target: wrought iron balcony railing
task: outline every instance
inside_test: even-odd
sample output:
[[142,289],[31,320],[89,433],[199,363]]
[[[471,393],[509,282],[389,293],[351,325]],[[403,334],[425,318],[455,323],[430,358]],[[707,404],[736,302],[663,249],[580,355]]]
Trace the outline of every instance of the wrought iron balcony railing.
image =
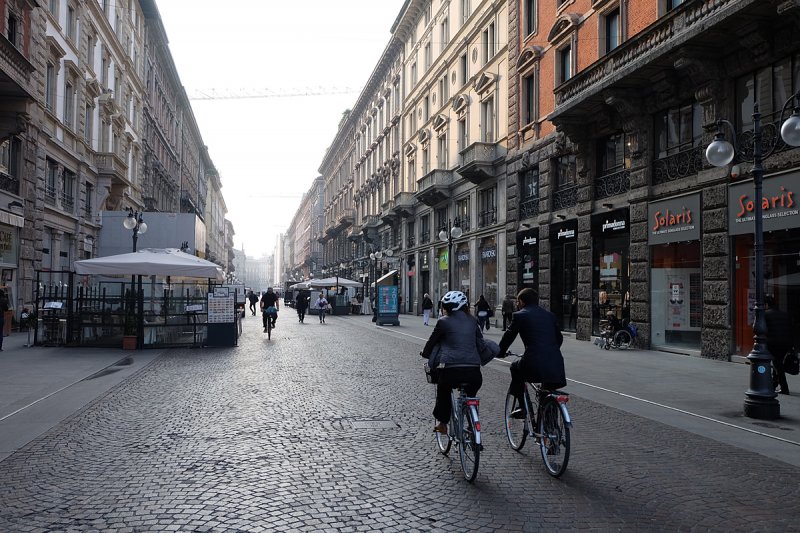
[[478,218],[478,227],[481,228],[497,223],[497,213],[496,209],[489,210],[479,213]]
[[595,190],[595,199],[601,199],[610,197],[625,193],[630,189],[630,171],[626,169],[606,175],[597,177],[594,182]]
[[519,218],[523,219],[531,218],[539,215],[539,197],[533,197],[531,198],[527,198],[522,201],[519,208],[520,209]]
[[0,173],[0,190],[2,190],[19,196],[20,186],[20,182],[18,178],[4,173]]
[[656,185],[673,181],[697,174],[702,169],[710,167],[704,156],[704,147],[698,146],[657,159],[653,160],[653,184]]
[[552,197],[553,205],[552,210],[555,211],[575,206],[577,203],[577,188],[576,184],[571,186],[562,188],[554,192]]

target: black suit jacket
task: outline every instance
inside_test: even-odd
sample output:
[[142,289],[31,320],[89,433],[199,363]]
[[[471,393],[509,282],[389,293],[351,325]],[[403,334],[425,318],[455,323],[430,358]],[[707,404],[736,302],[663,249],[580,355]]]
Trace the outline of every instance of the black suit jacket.
[[513,314],[512,322],[500,341],[500,353],[504,354],[519,333],[525,346],[525,351],[522,357],[521,365],[530,381],[546,383],[558,387],[566,386],[566,381],[563,357],[560,348],[563,338],[554,314],[536,305],[529,305]]

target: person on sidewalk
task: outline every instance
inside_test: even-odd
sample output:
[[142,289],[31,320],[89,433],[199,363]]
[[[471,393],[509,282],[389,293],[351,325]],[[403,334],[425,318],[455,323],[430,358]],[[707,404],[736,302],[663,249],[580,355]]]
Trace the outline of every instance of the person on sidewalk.
[[258,297],[251,289],[248,294],[249,306],[250,311],[251,311],[253,316],[257,315],[256,314],[256,305],[258,301]]
[[[508,349],[519,333],[525,346],[525,351],[521,358],[510,365],[511,380],[508,393],[516,398],[518,407],[522,405],[524,385],[525,382],[541,383],[546,391],[566,386],[566,381],[563,356],[560,350],[563,340],[556,316],[538,305],[538,293],[529,287],[518,292],[517,299],[518,311],[514,313],[511,323],[500,342],[500,352],[497,357],[505,357]],[[511,414],[516,418],[524,417],[524,410],[519,408]]]
[[423,324],[428,327],[430,317],[433,307],[433,303],[430,298],[428,293],[425,293],[423,299],[422,305],[423,315]]
[[482,384],[481,361],[477,346],[478,339],[482,337],[478,329],[476,319],[470,315],[468,298],[461,291],[448,291],[441,300],[444,315],[437,322],[425,346],[420,354],[423,358],[428,358],[431,368],[439,368],[436,398],[433,414],[437,421],[434,432],[447,433],[447,424],[450,418],[452,407],[451,390],[463,383],[467,383],[466,394],[471,397],[476,395]]
[[7,296],[4,290],[0,290],[0,351],[3,351],[3,341],[4,333],[5,317],[5,313],[10,310],[10,304]]
[[491,306],[482,294],[481,294],[478,301],[475,305],[477,318],[479,326],[482,332],[489,329],[489,321]]
[[503,319],[503,324],[502,331],[506,331],[507,327],[509,326],[512,319],[513,314],[516,310],[515,305],[515,301],[514,297],[509,294],[505,298],[503,302],[501,310]]
[[301,290],[298,294],[296,298],[295,305],[298,316],[299,322],[304,324],[304,319],[307,307],[308,307],[308,301],[310,297],[303,291]]
[[764,298],[766,309],[764,314],[767,328],[767,347],[773,359],[772,368],[773,385],[779,394],[790,395],[783,363],[785,355],[793,346],[791,321],[787,312],[778,308],[773,296],[769,295]]
[[319,320],[320,324],[325,324],[325,314],[327,310],[328,306],[328,302],[323,293],[319,293],[319,297],[316,302],[317,307],[319,312]]

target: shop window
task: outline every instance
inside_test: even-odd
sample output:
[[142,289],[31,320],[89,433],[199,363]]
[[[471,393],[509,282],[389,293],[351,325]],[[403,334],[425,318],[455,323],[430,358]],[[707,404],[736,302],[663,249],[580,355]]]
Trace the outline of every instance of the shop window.
[[[654,346],[668,346],[692,349],[699,349],[701,345],[702,307],[702,282],[701,263],[702,253],[700,240],[686,243],[675,243],[653,246],[651,266],[651,341]],[[641,320],[641,317],[632,317],[633,320]]]

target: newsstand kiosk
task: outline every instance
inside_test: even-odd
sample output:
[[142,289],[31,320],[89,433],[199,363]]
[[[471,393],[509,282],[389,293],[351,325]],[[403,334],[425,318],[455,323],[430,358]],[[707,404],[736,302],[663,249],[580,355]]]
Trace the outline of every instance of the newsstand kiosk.
[[376,291],[377,295],[376,302],[376,325],[399,325],[399,303],[398,299],[399,293],[399,278],[397,270],[393,270],[388,273],[376,281]]

